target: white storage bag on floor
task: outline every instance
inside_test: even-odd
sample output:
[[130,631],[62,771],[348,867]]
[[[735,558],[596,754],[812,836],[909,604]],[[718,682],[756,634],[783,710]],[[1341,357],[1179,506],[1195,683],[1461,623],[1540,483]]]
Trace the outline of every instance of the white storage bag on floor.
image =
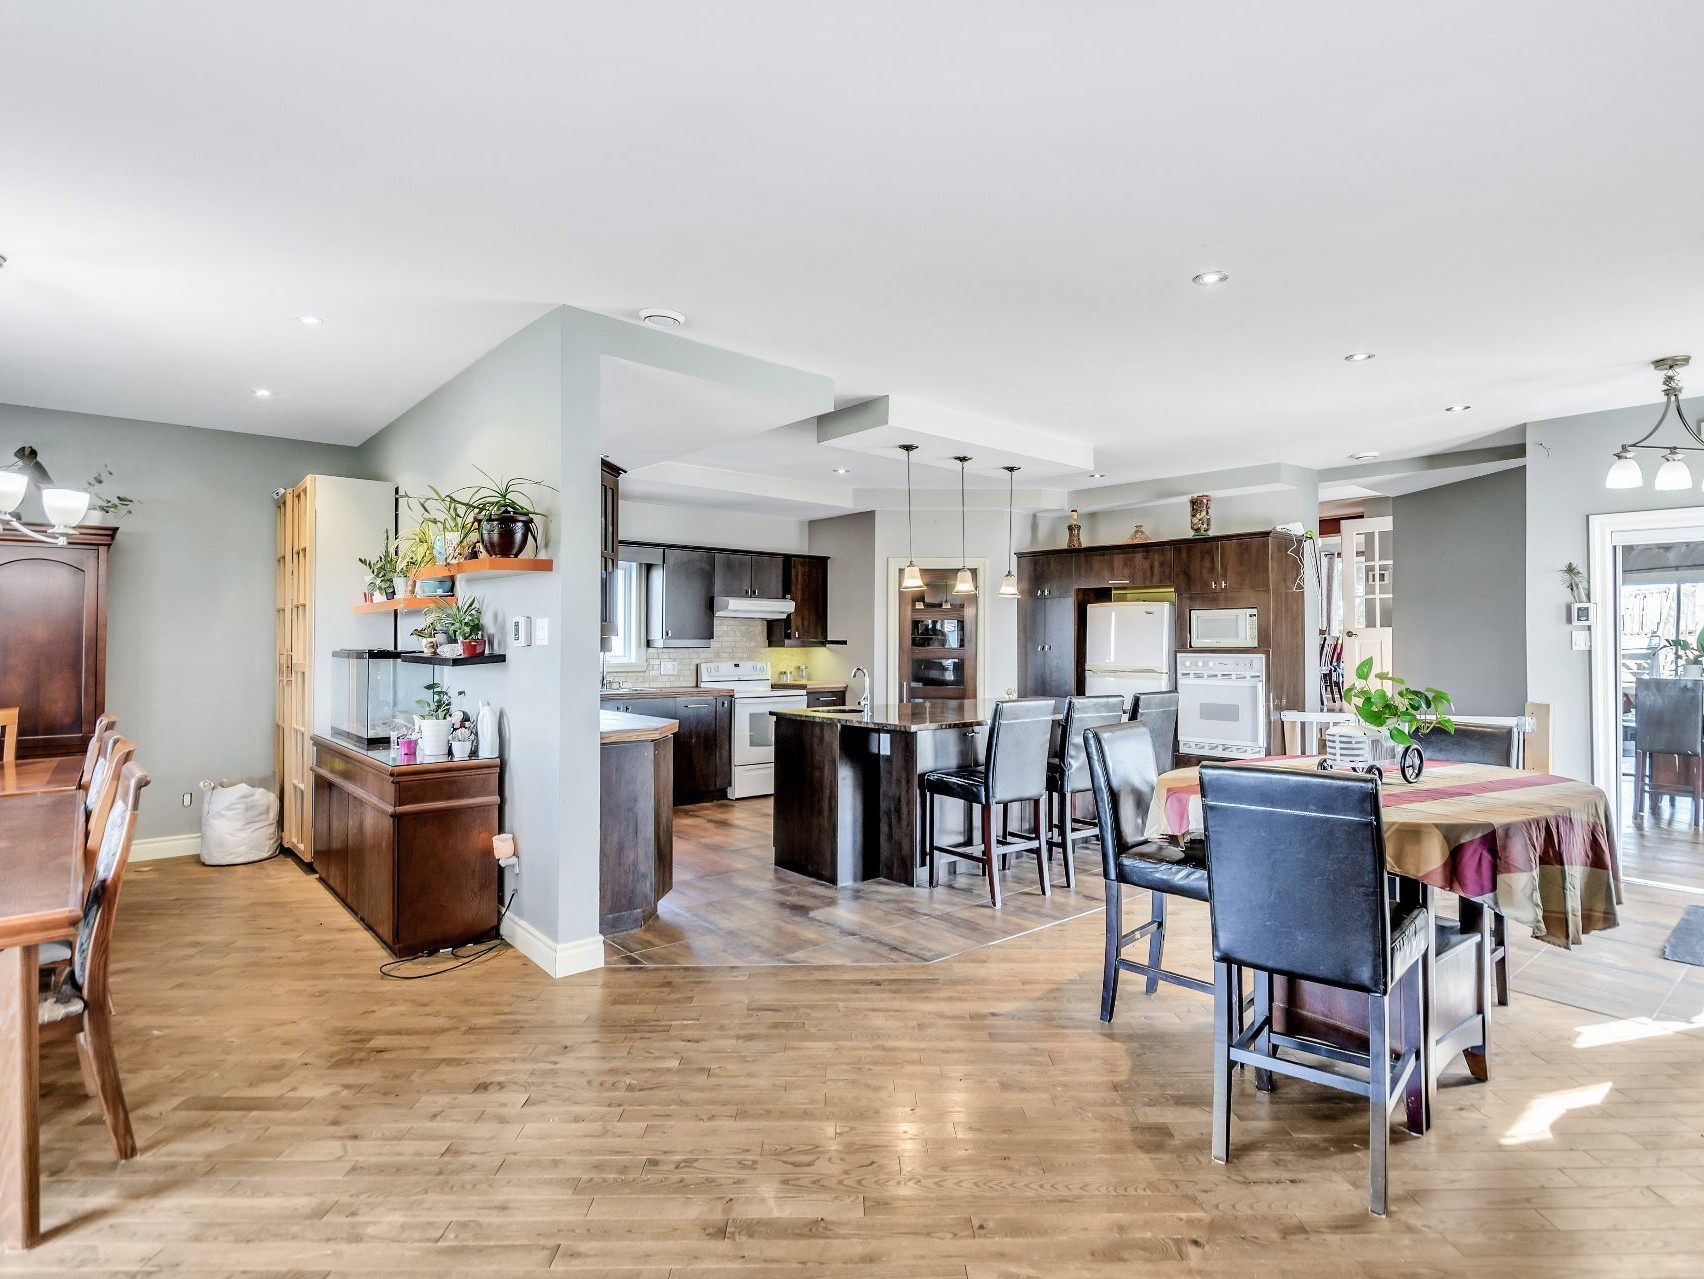
[[279,800],[273,792],[243,783],[222,783],[207,791],[203,814],[200,859],[204,864],[220,866],[258,862],[275,855],[279,848]]

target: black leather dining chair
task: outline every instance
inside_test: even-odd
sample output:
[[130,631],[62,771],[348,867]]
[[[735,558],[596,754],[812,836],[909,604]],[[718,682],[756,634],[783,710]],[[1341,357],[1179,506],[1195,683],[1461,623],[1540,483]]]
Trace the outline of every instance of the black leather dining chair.
[[[1427,999],[1425,958],[1434,938],[1430,912],[1418,903],[1394,910],[1388,893],[1379,781],[1376,777],[1243,766],[1205,765],[1200,769],[1216,981],[1212,1157],[1219,1163],[1229,1159],[1232,1072],[1238,1064],[1255,1066],[1257,1087],[1269,1088],[1273,1072],[1363,1096],[1369,1107],[1370,1210],[1383,1217],[1387,1205],[1386,1170],[1390,1112],[1409,1092],[1424,1097],[1430,1066],[1423,1036],[1416,1050],[1393,1049],[1390,1001],[1403,993],[1417,1028]],[[1316,982],[1367,996],[1368,1048],[1365,1054],[1279,1032],[1272,1023],[1273,976]],[[1237,1027],[1241,992],[1232,990],[1236,968],[1254,970],[1255,1012],[1244,1028]],[[1410,1130],[1423,1127],[1424,1101],[1408,1107]],[[1345,1064],[1366,1070],[1365,1081],[1332,1067]]]
[[[1456,722],[1453,733],[1434,729],[1418,739],[1428,760],[1481,763],[1513,768],[1520,767],[1520,735],[1517,726],[1476,725]],[[1509,1005],[1508,954],[1505,916],[1484,906],[1464,902],[1452,945],[1484,927],[1489,950],[1496,1003],[1501,1006]],[[1440,938],[1445,937],[1444,926],[1440,923]]]
[[1062,850],[1067,887],[1075,886],[1074,847],[1078,839],[1093,836],[1098,828],[1094,820],[1083,822],[1074,814],[1075,798],[1092,790],[1086,757],[1084,737],[1086,730],[1122,722],[1125,714],[1123,698],[1119,695],[1066,698],[1061,730],[1047,772],[1047,799],[1049,836],[1046,857],[1050,869],[1053,848]]
[[[1035,851],[1042,893],[1050,895],[1051,887],[1045,850],[1046,834],[1042,810],[1047,784],[1047,768],[1055,714],[1052,698],[1031,698],[997,702],[990,724],[984,765],[926,772],[921,778],[924,806],[924,847],[931,887],[939,886],[939,857],[948,856],[979,863],[987,875],[992,907],[1001,906],[999,871],[1003,859],[1012,854]],[[955,799],[980,808],[981,841],[972,838],[964,845],[939,846],[936,835],[935,802],[937,798]],[[1033,804],[1034,834],[996,839],[993,820],[996,809],[1017,803]]]
[[1148,725],[1153,743],[1157,770],[1161,774],[1172,771],[1175,765],[1179,697],[1176,691],[1137,694],[1133,697],[1130,720],[1140,719]]
[[[1213,984],[1163,968],[1167,896],[1175,895],[1206,902],[1209,877],[1199,848],[1180,850],[1146,840],[1144,831],[1156,786],[1157,769],[1152,734],[1146,722],[1140,720],[1088,730],[1086,752],[1094,797],[1105,887],[1105,952],[1100,1017],[1103,1022],[1112,1020],[1120,970],[1143,974],[1147,993],[1153,994],[1162,980],[1204,993],[1213,993]],[[1128,933],[1123,929],[1122,891],[1125,886],[1149,891],[1151,899],[1150,919]],[[1146,938],[1149,944],[1147,963],[1122,957],[1124,948]]]

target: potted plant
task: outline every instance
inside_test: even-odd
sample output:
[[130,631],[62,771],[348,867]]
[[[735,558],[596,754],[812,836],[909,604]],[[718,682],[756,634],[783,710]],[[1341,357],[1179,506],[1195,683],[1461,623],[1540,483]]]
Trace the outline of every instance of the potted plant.
[[1696,678],[1704,676],[1704,628],[1694,638],[1663,638],[1658,645],[1674,650],[1679,677]]
[[1454,733],[1454,724],[1446,712],[1452,708],[1451,696],[1439,688],[1413,688],[1405,680],[1386,672],[1373,673],[1374,659],[1368,656],[1357,665],[1353,681],[1343,691],[1343,701],[1359,723],[1334,726],[1326,732],[1326,755],[1319,767],[1364,771],[1382,771],[1380,764],[1396,759],[1403,781],[1416,782],[1423,771],[1424,759],[1419,740],[1435,728]]
[[381,549],[379,555],[373,559],[359,558],[358,563],[368,571],[367,591],[374,598],[379,599],[400,597],[397,587],[398,577],[398,560],[387,531],[381,530]]
[[471,753],[474,741],[474,734],[472,729],[464,725],[454,728],[449,734],[449,744],[451,756],[454,760],[461,761],[468,759]]
[[537,521],[543,520],[543,514],[532,506],[525,490],[527,486],[555,492],[551,485],[521,476],[498,481],[480,470],[486,483],[469,487],[458,494],[462,512],[477,525],[480,544],[486,555],[499,558],[517,558],[525,552],[529,540],[538,545]]
[[448,755],[452,705],[450,692],[441,682],[433,681],[425,686],[426,697],[418,700],[419,713],[415,718],[423,755],[441,757]]

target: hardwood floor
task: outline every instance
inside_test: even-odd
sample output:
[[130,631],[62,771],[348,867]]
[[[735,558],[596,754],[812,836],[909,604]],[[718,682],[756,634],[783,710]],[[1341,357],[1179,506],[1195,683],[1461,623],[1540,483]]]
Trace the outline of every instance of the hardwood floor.
[[[118,1166],[69,1048],[44,1057],[44,1246],[0,1259],[0,1273],[387,1275],[555,1270],[628,1279],[803,1275],[874,1279],[1160,1276],[1695,1275],[1704,1270],[1704,969],[1687,974],[1697,1025],[1614,1020],[1521,995],[1499,1015],[1491,1083],[1445,1087],[1434,1132],[1419,1140],[1392,1131],[1390,1218],[1365,1214],[1365,1105],[1287,1080],[1269,1097],[1238,1080],[1231,1164],[1209,1161],[1209,1001],[1186,991],[1128,983],[1111,1027],[1097,1021],[1101,920],[1085,916],[937,963],[874,967],[612,968],[555,983],[508,949],[461,971],[413,983],[380,979],[381,949],[310,879],[281,861],[217,870],[179,859],[132,868],[115,950],[117,1045],[142,1157]],[[1203,913],[1175,913],[1178,960],[1206,954]]]
[[1076,889],[1065,888],[1062,862],[1054,858],[1052,895],[1042,896],[1033,856],[1021,858],[1001,877],[1005,903],[1000,912],[990,909],[986,882],[973,866],[947,879],[939,889],[913,888],[878,880],[839,889],[773,866],[770,799],[762,798],[684,806],[675,810],[675,888],[661,901],[657,918],[643,928],[606,939],[606,962],[615,965],[873,964],[931,962],[1099,911],[1104,900],[1098,848],[1078,847]]
[[1634,820],[1631,779],[1624,779],[1620,806],[1624,821],[1619,843],[1623,853],[1623,875],[1704,893],[1704,832],[1691,828],[1692,804],[1690,798],[1658,797],[1649,802],[1647,811]]

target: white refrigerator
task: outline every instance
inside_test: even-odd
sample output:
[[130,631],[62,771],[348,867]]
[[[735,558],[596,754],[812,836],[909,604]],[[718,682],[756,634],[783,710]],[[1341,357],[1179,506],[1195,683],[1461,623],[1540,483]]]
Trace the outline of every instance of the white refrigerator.
[[1122,695],[1128,709],[1131,695],[1170,690],[1175,686],[1173,671],[1175,605],[1162,602],[1091,603],[1085,610],[1084,690],[1087,695]]

